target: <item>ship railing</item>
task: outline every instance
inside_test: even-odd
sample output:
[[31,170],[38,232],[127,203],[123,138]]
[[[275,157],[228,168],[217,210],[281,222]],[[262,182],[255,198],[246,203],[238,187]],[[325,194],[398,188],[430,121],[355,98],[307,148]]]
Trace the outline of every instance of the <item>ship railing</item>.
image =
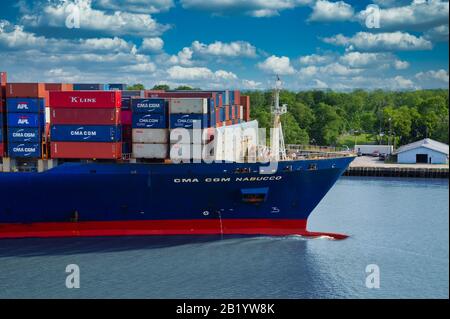
[[287,144],[286,149],[287,157],[291,159],[299,159],[303,158],[308,159],[332,158],[339,157],[344,157],[355,156],[354,151],[348,148],[344,147],[325,146],[311,145],[303,145]]

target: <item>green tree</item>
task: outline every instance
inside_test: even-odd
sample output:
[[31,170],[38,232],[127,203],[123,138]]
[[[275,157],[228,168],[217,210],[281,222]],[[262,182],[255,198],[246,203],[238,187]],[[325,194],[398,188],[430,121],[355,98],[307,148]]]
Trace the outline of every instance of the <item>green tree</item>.
[[135,84],[127,87],[127,90],[145,90],[145,86],[143,84],[137,83],[139,84]]
[[160,85],[156,85],[151,89],[156,90],[162,90],[166,91],[170,90],[170,86],[166,84],[158,84]]

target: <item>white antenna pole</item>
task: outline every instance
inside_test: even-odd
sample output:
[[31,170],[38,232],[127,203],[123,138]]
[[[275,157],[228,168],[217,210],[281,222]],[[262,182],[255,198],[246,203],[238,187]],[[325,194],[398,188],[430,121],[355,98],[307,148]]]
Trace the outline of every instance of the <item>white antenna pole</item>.
[[282,89],[282,82],[277,74],[277,79],[275,83],[274,94],[274,104],[272,108],[272,114],[274,119],[273,126],[275,130],[275,135],[271,143],[276,143],[272,147],[274,151],[275,160],[285,159],[287,158],[281,121],[281,115],[287,112],[287,104],[280,106],[280,93]]

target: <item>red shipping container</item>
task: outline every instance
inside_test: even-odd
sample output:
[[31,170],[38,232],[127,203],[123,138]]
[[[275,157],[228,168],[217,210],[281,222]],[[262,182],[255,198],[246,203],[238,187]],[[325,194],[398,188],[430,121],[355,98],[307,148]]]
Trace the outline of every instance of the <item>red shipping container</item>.
[[225,106],[225,120],[228,121],[230,120],[230,114],[229,110],[230,106]]
[[230,106],[232,109],[232,118],[230,119],[234,120],[235,119],[237,114],[235,113],[237,113],[236,110],[236,106],[232,105],[234,106]]
[[47,98],[47,92],[45,89],[45,83],[6,83],[6,97],[9,98],[17,97],[30,98]]
[[240,101],[241,101],[241,105],[243,105],[243,120],[246,121],[250,121],[250,96],[241,96]]
[[121,124],[121,112],[120,108],[98,109],[88,109],[66,108],[51,108],[50,115],[50,123],[60,125],[72,124],[89,125],[116,125]]
[[222,94],[218,94],[219,98],[218,97],[219,102],[219,106],[218,104],[219,107],[223,107],[223,95]]
[[241,91],[237,90],[235,91],[234,92],[234,98],[235,104],[238,104],[236,105],[240,104],[240,92]]
[[57,159],[120,159],[122,156],[122,142],[114,143],[106,143],[84,142],[51,142],[51,157]]
[[220,121],[220,108],[215,108],[216,123],[219,123]]
[[5,151],[4,143],[0,143],[0,157],[3,157],[4,155],[4,149]]
[[122,110],[121,113],[121,123],[124,125],[132,125],[132,111],[130,110]]
[[7,80],[7,72],[0,72],[0,86],[6,86]]
[[45,83],[45,89],[48,91],[72,91],[73,89],[73,84],[57,83]]
[[50,101],[50,106],[53,108],[121,108],[121,91],[116,90],[114,91],[53,91],[49,93]]

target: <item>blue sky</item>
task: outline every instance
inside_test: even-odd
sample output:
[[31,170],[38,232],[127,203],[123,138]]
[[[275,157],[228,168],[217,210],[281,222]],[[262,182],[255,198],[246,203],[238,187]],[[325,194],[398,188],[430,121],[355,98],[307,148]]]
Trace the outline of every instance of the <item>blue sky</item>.
[[210,89],[222,88],[263,89],[270,87],[275,74],[281,75],[286,87],[294,90],[327,89],[346,91],[358,88],[404,90],[448,87],[448,25],[449,3],[442,0],[376,0],[370,1],[280,0],[39,0],[3,1],[0,16],[0,69],[8,72],[10,81],[96,82],[143,83],[148,87],[164,83],[174,86],[183,84]]

